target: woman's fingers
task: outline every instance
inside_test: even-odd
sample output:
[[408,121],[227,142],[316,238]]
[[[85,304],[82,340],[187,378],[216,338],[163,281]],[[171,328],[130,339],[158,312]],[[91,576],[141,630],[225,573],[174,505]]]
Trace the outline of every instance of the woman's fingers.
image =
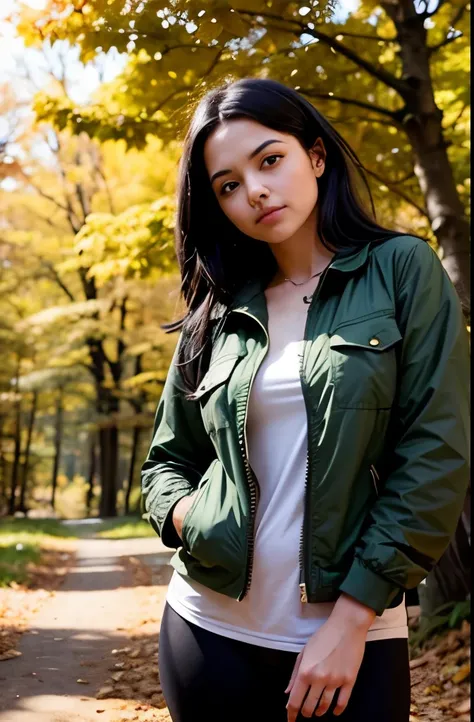
[[333,715],[338,716],[344,711],[347,706],[350,697],[353,689],[353,685],[346,684],[339,689],[339,693],[337,703],[332,713]]
[[312,718],[315,713],[315,709],[321,696],[323,689],[324,685],[319,684],[315,683],[311,687],[301,709],[301,713],[303,717]]
[[332,686],[327,686],[324,690],[320,700],[317,708],[314,714],[317,716],[321,716],[327,712],[330,706],[333,699],[334,695],[337,690],[337,687]]
[[284,692],[285,693],[290,693],[295,679],[298,672],[299,666],[300,665],[303,654],[303,652],[300,652],[297,657],[288,686],[287,687]]
[[286,706],[287,710],[287,718],[288,722],[294,722],[296,720],[307,692],[310,685],[298,675],[295,680],[293,686],[288,702]]

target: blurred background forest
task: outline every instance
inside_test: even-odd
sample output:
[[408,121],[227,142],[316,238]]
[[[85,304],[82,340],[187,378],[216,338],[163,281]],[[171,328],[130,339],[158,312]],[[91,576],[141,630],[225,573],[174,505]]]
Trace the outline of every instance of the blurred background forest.
[[[78,518],[88,516],[112,517],[140,511],[139,471],[150,441],[153,418],[177,338],[162,331],[159,324],[178,318],[182,310],[173,240],[175,173],[186,124],[201,93],[224,80],[247,76],[273,77],[297,89],[323,112],[356,151],[366,171],[379,221],[404,233],[414,232],[427,238],[439,253],[461,297],[469,322],[470,122],[469,67],[470,63],[469,2],[434,0],[324,0],[301,3],[276,0],[29,0],[25,3],[3,0],[0,12],[0,472],[0,514]],[[470,520],[465,512],[459,545],[470,543]]]

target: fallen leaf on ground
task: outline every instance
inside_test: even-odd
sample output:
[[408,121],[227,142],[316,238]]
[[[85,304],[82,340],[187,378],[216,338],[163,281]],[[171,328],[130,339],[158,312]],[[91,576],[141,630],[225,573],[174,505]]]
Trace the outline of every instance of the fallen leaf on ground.
[[455,706],[454,710],[457,714],[461,714],[470,712],[471,708],[471,702],[470,698],[468,698],[465,700],[460,704],[456,707]]
[[464,665],[453,675],[452,680],[455,684],[459,684],[459,683],[464,681],[470,674],[470,663],[468,663]]
[[9,649],[4,652],[0,655],[0,661],[5,661],[22,655],[22,653],[17,650],[13,649]]

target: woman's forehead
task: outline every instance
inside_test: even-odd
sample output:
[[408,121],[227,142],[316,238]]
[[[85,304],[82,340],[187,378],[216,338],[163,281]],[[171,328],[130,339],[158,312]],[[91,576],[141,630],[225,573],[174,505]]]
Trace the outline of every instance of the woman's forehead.
[[245,160],[261,143],[273,139],[289,143],[293,137],[267,127],[255,121],[248,119],[237,119],[229,121],[225,121],[215,128],[206,141],[204,148],[204,159],[207,164],[228,159],[234,162],[238,159]]

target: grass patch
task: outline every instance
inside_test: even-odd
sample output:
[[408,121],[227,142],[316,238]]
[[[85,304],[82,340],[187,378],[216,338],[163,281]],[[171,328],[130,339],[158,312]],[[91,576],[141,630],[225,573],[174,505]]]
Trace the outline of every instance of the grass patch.
[[40,564],[43,550],[54,540],[62,539],[91,538],[124,539],[142,537],[152,537],[156,535],[150,524],[138,516],[128,516],[96,521],[92,519],[83,523],[79,520],[64,524],[59,519],[44,519],[10,518],[0,520],[0,587],[4,587],[14,582],[21,584],[28,584],[28,566],[32,564]]
[[37,564],[41,563],[42,548],[48,540],[75,537],[67,527],[62,526],[58,520],[50,519],[33,520],[25,519],[8,519],[0,521],[0,587],[4,587],[14,582],[21,584],[27,584],[29,579],[28,566],[32,564]]
[[16,582],[20,584],[26,583],[28,579],[27,565],[39,562],[41,555],[40,549],[32,544],[26,544],[22,545],[21,543],[4,544],[2,539],[0,542],[0,588],[8,586],[12,582]]
[[156,533],[148,522],[138,517],[124,517],[117,519],[104,520],[96,530],[96,536],[102,538],[115,539],[119,539],[151,537],[157,537]]
[[68,526],[62,524],[60,520],[56,519],[45,519],[9,518],[0,520],[0,544],[8,537],[13,537],[18,541],[23,543],[31,540],[35,541],[42,537],[54,537],[73,538],[78,535]]

